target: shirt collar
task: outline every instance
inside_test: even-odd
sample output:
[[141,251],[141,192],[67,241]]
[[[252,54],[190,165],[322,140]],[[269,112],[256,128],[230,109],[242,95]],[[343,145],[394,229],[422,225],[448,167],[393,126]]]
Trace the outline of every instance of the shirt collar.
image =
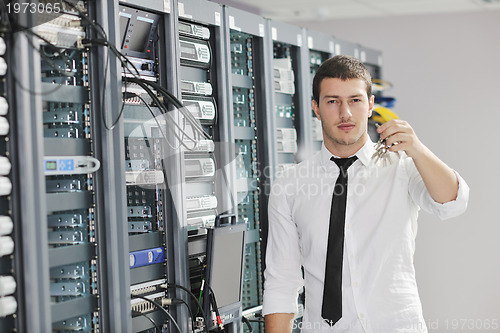
[[[372,156],[375,152],[374,144],[369,137],[365,143],[355,154],[364,166],[368,167],[370,163]],[[331,157],[339,157],[332,154],[326,147],[323,142],[321,152],[321,161],[324,166],[328,166],[331,165]]]

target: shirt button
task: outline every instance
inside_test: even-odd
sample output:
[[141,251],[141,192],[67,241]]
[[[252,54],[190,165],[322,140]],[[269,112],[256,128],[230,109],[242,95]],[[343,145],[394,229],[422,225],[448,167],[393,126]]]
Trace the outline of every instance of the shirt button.
[[354,282],[353,286],[356,287],[358,287],[358,283],[356,282]]
[[350,224],[346,224],[346,229],[350,230],[348,229],[350,229]]
[[360,313],[359,316],[361,319],[364,318],[364,314],[362,313]]

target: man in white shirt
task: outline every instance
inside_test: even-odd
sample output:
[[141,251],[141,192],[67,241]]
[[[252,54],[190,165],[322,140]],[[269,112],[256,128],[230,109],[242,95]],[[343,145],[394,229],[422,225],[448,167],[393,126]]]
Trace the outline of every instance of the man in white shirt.
[[[266,333],[291,332],[297,307],[297,294],[305,285],[305,307],[303,320],[300,326],[303,332],[347,332],[352,333],[427,332],[417,288],[413,263],[418,212],[420,208],[433,213],[443,219],[453,217],[465,211],[468,199],[468,187],[464,180],[421,143],[408,123],[401,120],[393,120],[380,126],[378,132],[391,152],[392,163],[384,167],[373,163],[374,145],[367,133],[367,124],[375,102],[371,90],[371,77],[364,65],[351,56],[336,56],[324,62],[317,72],[313,82],[313,109],[322,125],[324,142],[322,150],[312,158],[286,170],[273,184],[269,202],[269,235],[267,247],[263,312],[266,322]],[[348,179],[341,275],[341,316],[339,320],[329,321],[322,317],[322,310],[332,193],[341,169],[331,159],[353,157],[358,158],[347,170]]]

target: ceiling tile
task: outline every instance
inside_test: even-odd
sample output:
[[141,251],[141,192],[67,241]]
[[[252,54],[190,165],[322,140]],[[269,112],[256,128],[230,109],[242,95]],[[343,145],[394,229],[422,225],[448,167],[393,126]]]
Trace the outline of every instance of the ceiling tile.
[[303,0],[232,0],[233,3],[243,3],[258,8],[263,16],[274,19],[284,21],[295,21],[318,20],[354,18],[403,15],[474,11],[489,10],[500,10],[500,0],[309,0],[306,2]]

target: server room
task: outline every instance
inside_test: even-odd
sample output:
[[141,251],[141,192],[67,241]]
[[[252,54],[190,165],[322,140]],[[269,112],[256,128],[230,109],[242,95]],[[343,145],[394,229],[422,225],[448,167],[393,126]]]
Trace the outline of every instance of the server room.
[[500,214],[497,210],[500,156],[495,145],[500,118],[500,0],[0,0],[0,333],[200,333],[204,332],[255,333],[327,332],[338,333],[479,333],[500,332]]

